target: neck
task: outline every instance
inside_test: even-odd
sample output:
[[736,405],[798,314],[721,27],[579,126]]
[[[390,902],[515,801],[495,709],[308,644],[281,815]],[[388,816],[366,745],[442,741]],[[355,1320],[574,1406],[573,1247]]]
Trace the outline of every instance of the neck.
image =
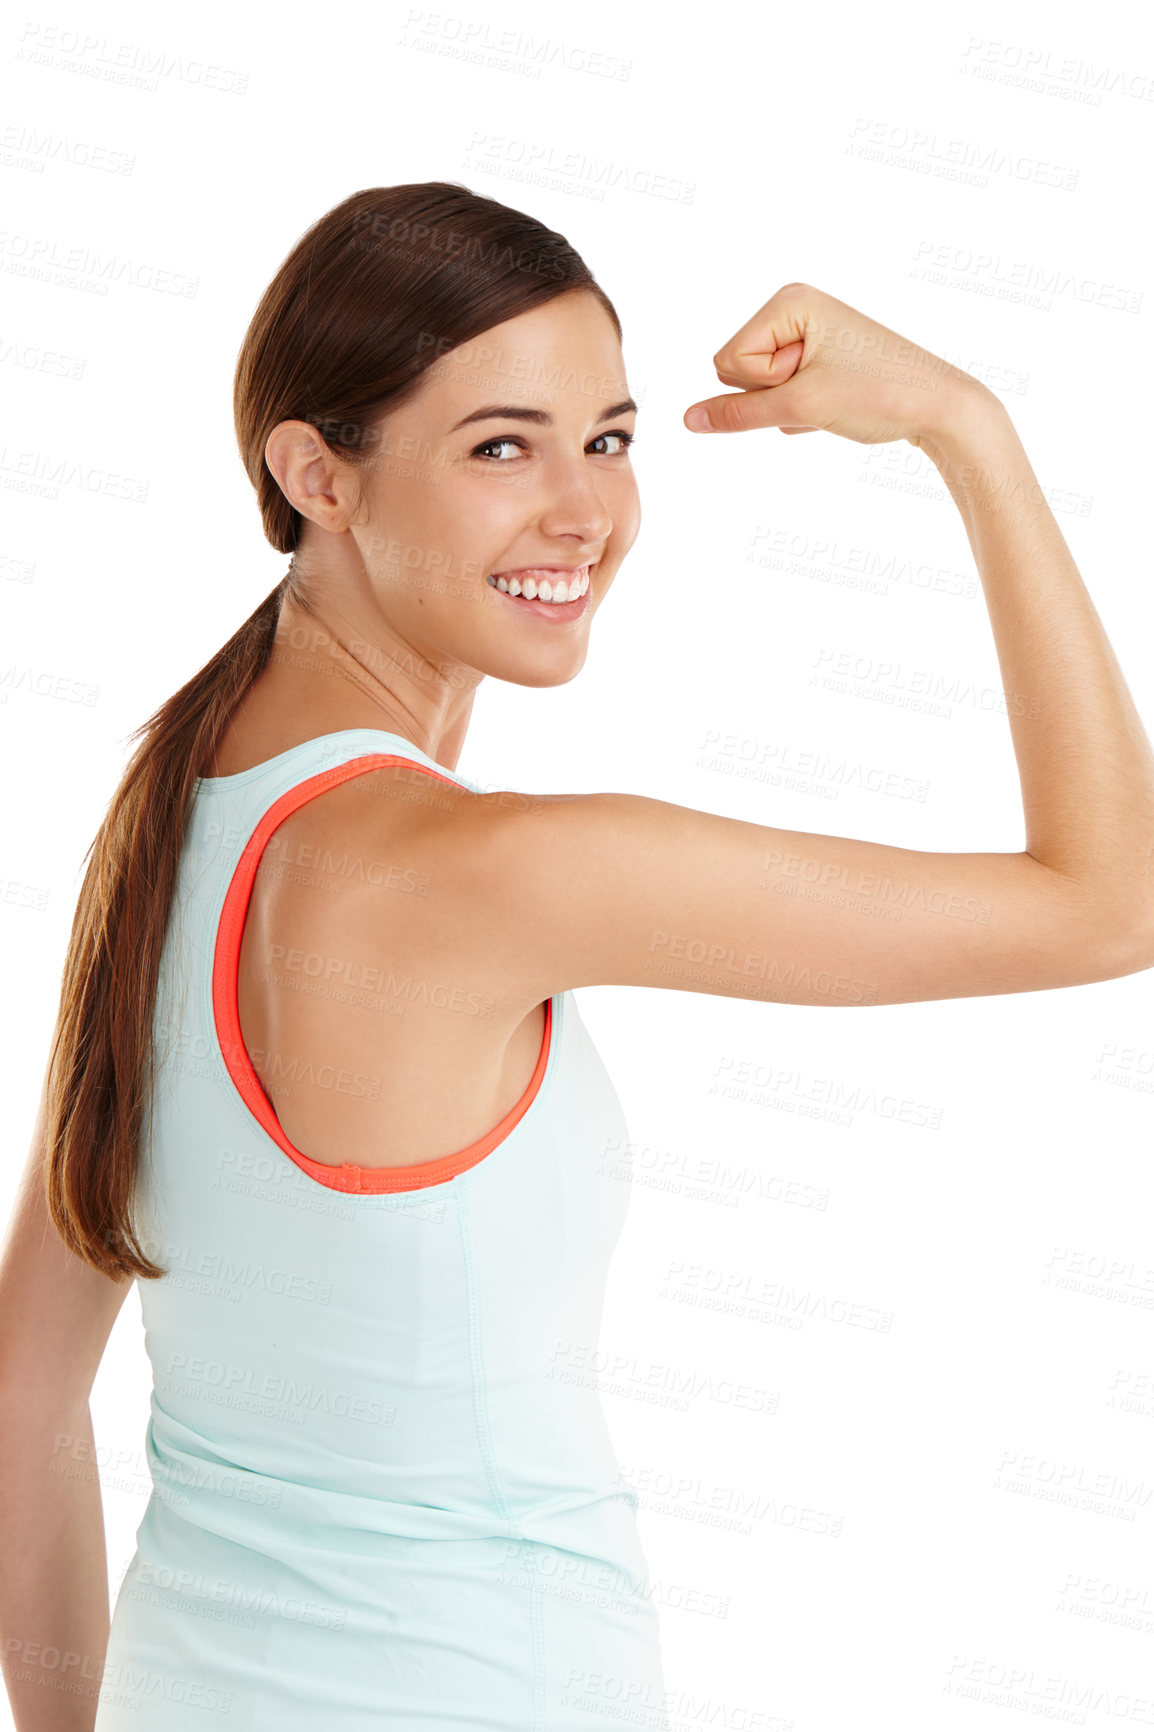
[[275,642],[262,680],[273,703],[287,714],[307,713],[317,734],[357,727],[378,728],[400,734],[447,769],[454,770],[463,747],[477,686],[450,685],[442,670],[410,646],[390,640],[376,642],[330,600],[312,605],[287,593],[281,607]]

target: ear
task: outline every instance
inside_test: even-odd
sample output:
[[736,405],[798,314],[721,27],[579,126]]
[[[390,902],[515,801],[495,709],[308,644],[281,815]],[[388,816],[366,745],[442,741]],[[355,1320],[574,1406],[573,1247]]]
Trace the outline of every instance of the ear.
[[302,420],[286,420],[278,424],[269,435],[264,450],[264,461],[291,505],[304,516],[330,532],[339,533],[347,528],[354,509],[355,467],[330,447],[315,426]]

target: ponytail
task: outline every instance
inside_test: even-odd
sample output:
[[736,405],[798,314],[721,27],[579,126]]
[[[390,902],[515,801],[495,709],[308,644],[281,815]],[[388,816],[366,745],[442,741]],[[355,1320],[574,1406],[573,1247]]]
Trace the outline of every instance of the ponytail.
[[141,738],[86,856],[89,860],[71,928],[50,1062],[46,1126],[46,1190],[50,1215],[64,1242],[82,1259],[109,1275],[154,1279],[166,1274],[141,1249],[131,1213],[140,1152],[151,1126],[154,1009],[163,947],[194,785],[210,765],[231,717],[268,662],[289,577],[284,578],[224,646],[131,737]]

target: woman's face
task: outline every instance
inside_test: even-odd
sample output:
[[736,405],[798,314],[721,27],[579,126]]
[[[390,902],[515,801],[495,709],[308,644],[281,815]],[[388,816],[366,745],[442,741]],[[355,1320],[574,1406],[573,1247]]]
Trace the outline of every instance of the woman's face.
[[[582,290],[567,292],[434,359],[413,399],[380,420],[374,459],[360,468],[361,511],[347,526],[368,577],[370,607],[381,615],[386,632],[438,667],[454,662],[513,683],[545,687],[572,680],[584,663],[591,621],[639,530],[640,506],[628,445],[637,418],[627,388],[622,350],[610,318],[595,295]],[[588,593],[564,605],[505,594],[491,578],[580,588],[587,572]]]

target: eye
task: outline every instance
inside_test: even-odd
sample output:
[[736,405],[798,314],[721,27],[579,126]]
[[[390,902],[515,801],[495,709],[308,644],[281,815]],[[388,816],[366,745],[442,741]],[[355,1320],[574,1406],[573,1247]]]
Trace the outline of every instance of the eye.
[[523,449],[523,441],[509,436],[503,436],[486,442],[473,450],[471,456],[485,458],[489,461],[498,462],[502,459],[488,457],[488,453],[493,449],[505,446],[510,446]]
[[608,455],[623,455],[635,441],[635,435],[623,430],[615,430],[598,436],[592,443],[598,443],[602,440],[616,439],[623,442],[619,450],[615,452],[601,453]]

